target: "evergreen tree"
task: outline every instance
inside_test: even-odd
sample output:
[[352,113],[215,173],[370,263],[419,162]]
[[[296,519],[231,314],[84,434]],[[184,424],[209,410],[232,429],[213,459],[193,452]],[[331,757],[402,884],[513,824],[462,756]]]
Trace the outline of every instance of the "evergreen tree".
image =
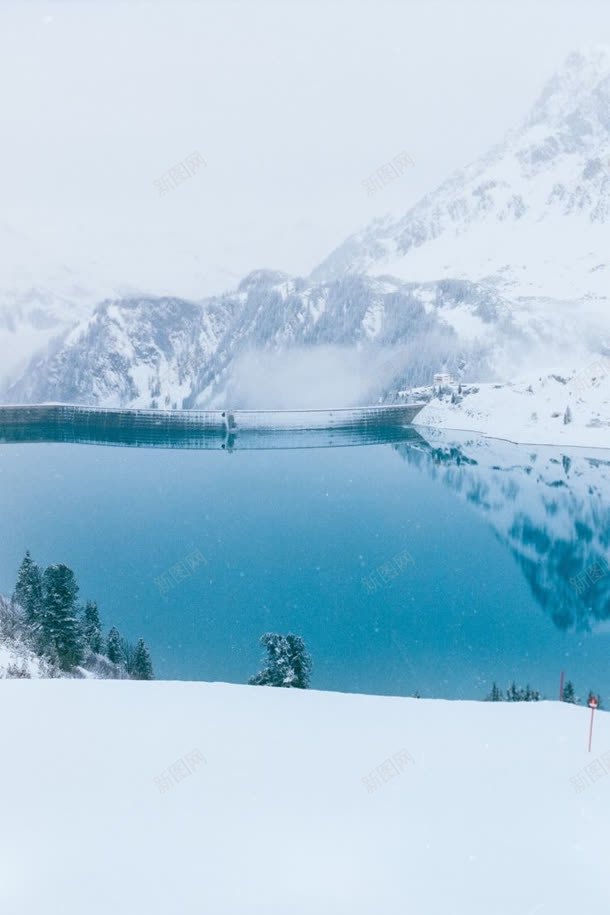
[[125,666],[126,661],[122,638],[116,627],[112,627],[109,632],[106,645],[106,654],[111,663],[117,664]]
[[574,687],[572,681],[567,681],[563,688],[562,697],[562,701],[573,704],[577,704]]
[[121,637],[121,645],[124,661],[124,665],[128,674],[131,675],[135,659],[136,647],[124,637]]
[[153,680],[154,676],[152,664],[149,652],[143,640],[139,638],[135,651],[130,673],[133,679],[144,680]]
[[46,568],[42,576],[43,592],[43,605],[41,617],[41,640],[43,648],[56,656],[62,669],[68,670],[80,663],[82,659],[82,640],[80,626],[77,617],[76,599],[78,592],[78,588],[73,571],[63,564],[56,564]]
[[306,650],[304,641],[301,637],[290,634],[286,636],[275,633],[265,633],[260,640],[261,644],[267,651],[267,666],[258,674],[249,680],[250,685],[265,685],[292,688],[308,688],[312,663],[309,655]]
[[572,413],[570,407],[571,406],[567,406],[565,412],[564,411],[563,423],[567,425],[568,424],[572,422]]
[[486,701],[493,701],[497,702],[499,701],[503,701],[503,695],[500,689],[494,680],[492,685],[492,689],[488,696],[486,697]]
[[507,691],[507,701],[522,701],[522,695],[520,691],[517,687],[514,680]]
[[32,559],[28,549],[19,568],[13,599],[24,609],[26,623],[34,628],[39,625],[42,609],[42,579],[39,567]]
[[309,687],[312,663],[311,659],[306,650],[305,643],[302,637],[291,634],[287,634],[286,639],[288,650],[289,681],[284,684],[297,688],[305,689]]
[[89,649],[96,654],[100,654],[102,651],[103,642],[101,625],[96,601],[88,601],[85,606],[83,613],[82,631],[84,640]]

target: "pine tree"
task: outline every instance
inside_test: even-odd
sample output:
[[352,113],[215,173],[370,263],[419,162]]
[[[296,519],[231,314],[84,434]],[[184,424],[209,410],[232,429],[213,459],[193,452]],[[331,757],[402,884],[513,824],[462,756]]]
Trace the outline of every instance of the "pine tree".
[[39,567],[32,559],[28,549],[19,568],[16,586],[14,593],[14,599],[24,610],[26,623],[35,629],[40,623],[42,608],[42,579]]
[[494,680],[492,685],[492,689],[488,696],[486,697],[486,701],[493,701],[497,702],[499,701],[503,701],[503,697],[502,692]]
[[577,704],[577,700],[575,694],[574,686],[571,681],[567,681],[563,688],[562,697],[562,701],[573,704]]
[[121,637],[121,648],[123,653],[124,665],[128,674],[131,675],[135,659],[136,647],[124,637]]
[[312,663],[309,655],[306,650],[305,643],[302,637],[291,634],[287,634],[286,639],[288,650],[288,663],[290,671],[288,681],[284,684],[297,688],[305,689],[309,687]]
[[96,601],[88,601],[85,606],[83,613],[83,621],[82,625],[83,635],[85,643],[92,652],[99,655],[102,651],[103,642],[101,625]]
[[513,681],[507,691],[507,701],[521,701],[522,697],[520,690],[517,687],[515,682]]
[[152,664],[149,652],[143,640],[139,638],[135,651],[130,673],[133,679],[144,680],[153,680],[154,676]]
[[78,588],[73,571],[63,564],[54,564],[45,569],[42,577],[43,591],[43,607],[41,617],[41,639],[43,648],[56,656],[62,669],[68,670],[80,663],[82,659],[82,637],[77,614],[76,602]]
[[569,405],[568,405],[564,413],[563,422],[566,425],[572,422],[572,413]]
[[308,688],[312,663],[306,650],[304,641],[301,637],[290,634],[286,636],[275,633],[266,633],[260,639],[261,644],[267,651],[267,666],[258,674],[249,680],[250,685],[263,685],[292,688]]
[[111,663],[125,666],[126,660],[121,637],[116,627],[112,627],[109,632],[106,645],[106,654]]

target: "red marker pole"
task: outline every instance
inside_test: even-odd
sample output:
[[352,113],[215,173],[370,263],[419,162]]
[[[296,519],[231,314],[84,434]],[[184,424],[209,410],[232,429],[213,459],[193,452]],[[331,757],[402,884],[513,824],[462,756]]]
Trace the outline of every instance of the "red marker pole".
[[594,721],[594,715],[595,711],[598,706],[598,700],[596,697],[592,696],[589,702],[589,706],[591,709],[591,715],[590,724],[589,739],[588,752],[591,752],[592,740],[593,725]]
[[559,701],[563,701],[564,681],[564,671],[561,671],[560,680]]

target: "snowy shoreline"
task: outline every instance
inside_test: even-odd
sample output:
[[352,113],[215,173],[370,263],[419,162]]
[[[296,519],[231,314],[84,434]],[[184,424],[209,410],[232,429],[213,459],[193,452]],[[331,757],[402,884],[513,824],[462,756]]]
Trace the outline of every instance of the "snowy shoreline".
[[492,441],[504,442],[510,444],[528,446],[539,448],[555,448],[559,446],[580,450],[610,452],[610,442],[606,445],[595,445],[584,443],[569,442],[564,439],[560,441],[544,441],[524,440],[486,432],[478,429],[448,426],[432,426],[413,423],[413,427],[427,440],[437,432],[455,433],[473,435]]
[[[416,419],[413,427],[470,433],[523,445],[538,446],[561,446],[610,450],[610,371],[607,362],[598,361],[570,379],[557,374],[547,374],[534,381],[470,384],[454,382],[435,389],[432,397]],[[411,396],[417,396],[421,389],[410,392]]]

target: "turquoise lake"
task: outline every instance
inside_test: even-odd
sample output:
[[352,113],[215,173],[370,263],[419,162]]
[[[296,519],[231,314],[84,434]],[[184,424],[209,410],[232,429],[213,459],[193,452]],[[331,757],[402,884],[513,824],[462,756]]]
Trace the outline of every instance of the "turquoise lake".
[[3,441],[0,445],[0,592],[10,594],[26,548],[41,566],[60,561],[75,570],[82,600],[97,600],[105,627],[115,624],[127,638],[145,637],[158,678],[216,680],[243,683],[261,668],[260,636],[268,630],[303,635],[313,660],[312,688],[387,694],[483,699],[494,680],[504,687],[513,679],[556,699],[562,669],[582,696],[590,687],[610,699],[610,452],[533,448],[458,434],[422,430],[403,441],[351,442],[345,447],[306,447],[320,443],[303,436],[298,447],[245,447],[183,448],[167,439],[164,447],[118,447],[70,442]]

